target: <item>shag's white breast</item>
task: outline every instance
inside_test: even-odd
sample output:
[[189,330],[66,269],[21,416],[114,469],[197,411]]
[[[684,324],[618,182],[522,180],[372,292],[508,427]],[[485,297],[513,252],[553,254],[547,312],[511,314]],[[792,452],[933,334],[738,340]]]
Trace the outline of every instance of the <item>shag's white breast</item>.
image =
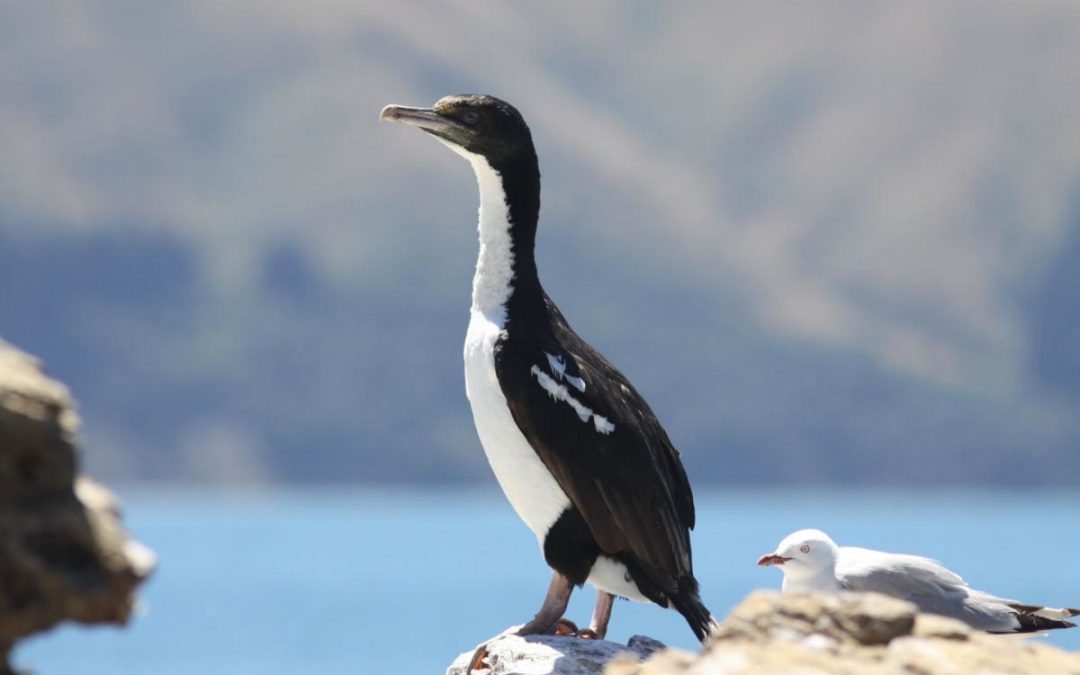
[[466,392],[470,402],[476,428],[489,463],[500,485],[514,509],[541,542],[552,525],[570,505],[570,501],[533,449],[513,418],[497,378],[494,360],[494,346],[502,331],[501,326],[482,312],[473,309],[464,348]]

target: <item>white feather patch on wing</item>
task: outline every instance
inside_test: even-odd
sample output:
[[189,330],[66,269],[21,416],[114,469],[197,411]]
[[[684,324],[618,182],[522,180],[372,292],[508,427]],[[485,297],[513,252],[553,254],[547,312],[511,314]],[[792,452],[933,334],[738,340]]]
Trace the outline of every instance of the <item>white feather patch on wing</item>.
[[597,431],[598,432],[606,435],[614,431],[615,425],[609,421],[606,417],[596,414],[594,414],[593,419],[594,425]]
[[563,378],[565,374],[565,363],[564,358],[560,355],[554,355],[544,352],[552,372],[559,378]]
[[534,365],[529,371],[536,377],[541,387],[555,400],[565,402],[572,407],[583,423],[592,420],[596,431],[606,435],[614,431],[615,425],[602,416],[594,414],[592,410],[573,396],[565,386],[557,382],[539,367]]
[[555,373],[557,379],[561,379],[566,381],[581,392],[584,392],[586,387],[584,380],[579,377],[565,375],[566,365],[564,358],[560,355],[556,356],[545,352],[550,367],[553,373]]

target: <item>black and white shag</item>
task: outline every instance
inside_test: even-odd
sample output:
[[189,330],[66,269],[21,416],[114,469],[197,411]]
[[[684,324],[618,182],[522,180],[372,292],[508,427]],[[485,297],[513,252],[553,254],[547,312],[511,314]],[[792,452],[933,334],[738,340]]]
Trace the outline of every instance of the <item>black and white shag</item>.
[[599,590],[589,636],[605,635],[614,595],[653,603],[680,611],[699,640],[709,632],[713,619],[699,597],[692,567],[689,531],[695,523],[693,495],[678,453],[642,396],[608,360],[576,334],[540,284],[533,252],[540,205],[540,173],[530,132],[520,113],[506,102],[488,96],[464,95],[442,98],[430,109],[387,106],[380,118],[422,128],[469,161],[480,187],[479,254],[472,290],[471,316],[464,349],[466,389],[481,443],[497,479],[516,512],[535,534],[554,576],[542,609],[518,633],[552,632],[562,619],[572,588],[588,581]]

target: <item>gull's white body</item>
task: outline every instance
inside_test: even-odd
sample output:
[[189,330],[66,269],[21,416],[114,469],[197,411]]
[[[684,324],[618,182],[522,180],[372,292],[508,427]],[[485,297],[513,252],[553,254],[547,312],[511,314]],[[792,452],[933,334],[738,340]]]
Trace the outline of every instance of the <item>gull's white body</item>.
[[[785,558],[782,563],[773,562],[764,564],[776,564],[784,574],[782,589],[785,593],[854,591],[875,592],[912,602],[922,611],[958,619],[979,630],[998,633],[1018,632],[1023,629],[1016,601],[1002,598],[971,588],[961,577],[933,559],[911,555],[890,553],[857,547],[839,547],[821,530],[802,530],[786,537],[769,558]],[[1059,621],[1070,617],[1070,610],[1041,608],[1028,613],[1036,616]]]

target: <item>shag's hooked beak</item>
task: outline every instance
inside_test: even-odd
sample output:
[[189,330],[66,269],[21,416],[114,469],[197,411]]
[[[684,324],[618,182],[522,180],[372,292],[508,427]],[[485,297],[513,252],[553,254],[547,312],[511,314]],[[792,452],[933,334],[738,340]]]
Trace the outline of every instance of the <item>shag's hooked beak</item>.
[[781,565],[792,559],[790,558],[774,554],[769,554],[761,557],[757,562],[757,566],[772,566]]
[[462,142],[464,136],[471,135],[471,130],[455,121],[445,118],[432,109],[411,107],[395,105],[389,105],[383,108],[379,116],[380,120],[395,122],[417,127],[426,131],[459,143]]

